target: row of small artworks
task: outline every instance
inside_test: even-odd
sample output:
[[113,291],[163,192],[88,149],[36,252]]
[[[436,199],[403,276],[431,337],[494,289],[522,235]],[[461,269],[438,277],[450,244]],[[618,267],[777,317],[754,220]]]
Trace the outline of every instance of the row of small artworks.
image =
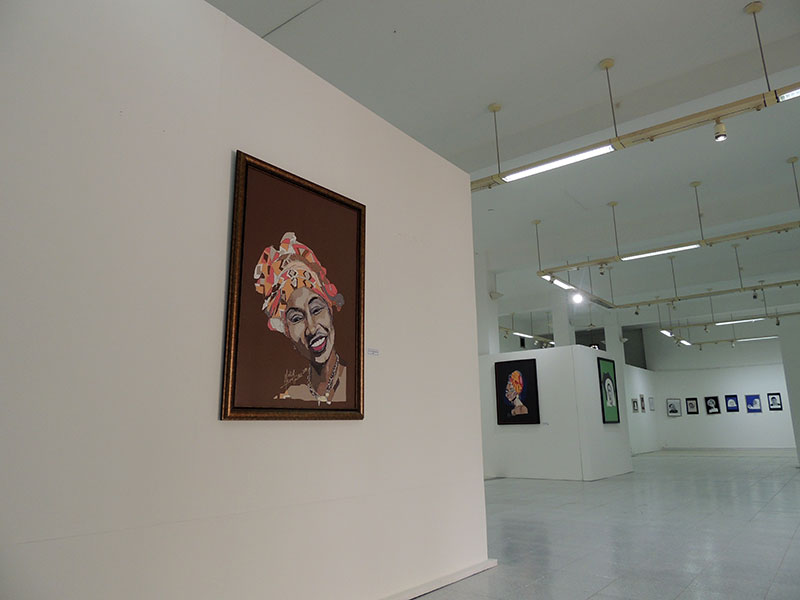
[[[760,394],[745,395],[745,405],[747,413],[762,413],[762,402]],[[666,414],[671,417],[682,417],[682,400],[678,398],[666,398]],[[704,398],[706,414],[722,414],[719,396],[708,396]],[[726,412],[740,412],[739,395],[724,395],[724,404]],[[780,393],[768,393],[767,398],[767,404],[770,411],[782,411],[782,401]],[[686,415],[699,414],[699,399],[695,397],[685,397]]]

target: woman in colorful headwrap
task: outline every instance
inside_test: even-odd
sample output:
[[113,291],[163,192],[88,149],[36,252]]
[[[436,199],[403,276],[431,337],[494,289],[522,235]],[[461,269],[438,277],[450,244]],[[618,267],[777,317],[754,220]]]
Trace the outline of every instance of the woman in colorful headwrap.
[[516,370],[509,375],[505,393],[506,398],[513,407],[510,412],[512,416],[528,414],[528,409],[522,402],[521,397],[524,387],[523,377],[520,371]]
[[335,349],[334,309],[338,311],[344,303],[343,297],[328,279],[326,270],[309,247],[299,242],[293,232],[286,232],[278,249],[269,246],[263,251],[254,273],[256,291],[264,297],[262,309],[268,318],[268,328],[283,334],[291,340],[296,351],[310,362],[304,378],[286,382],[286,388],[275,398],[316,401],[318,405],[346,401],[346,369]]

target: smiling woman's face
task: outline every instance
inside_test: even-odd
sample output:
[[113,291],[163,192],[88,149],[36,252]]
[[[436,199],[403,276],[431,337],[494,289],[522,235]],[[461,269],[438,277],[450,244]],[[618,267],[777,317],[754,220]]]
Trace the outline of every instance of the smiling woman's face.
[[311,362],[322,364],[327,361],[333,350],[335,334],[330,307],[317,293],[308,288],[302,288],[295,290],[289,297],[285,314],[287,332],[295,347],[302,356]]

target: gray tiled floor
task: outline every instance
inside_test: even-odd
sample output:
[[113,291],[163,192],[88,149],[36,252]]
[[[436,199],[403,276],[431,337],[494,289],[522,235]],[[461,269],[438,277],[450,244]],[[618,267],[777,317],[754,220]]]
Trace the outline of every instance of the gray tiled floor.
[[425,600],[707,600],[800,599],[800,472],[795,451],[660,452],[634,457],[634,473],[596,482],[584,483],[546,480],[496,479],[485,482],[490,557],[499,560],[499,566],[421,597]]

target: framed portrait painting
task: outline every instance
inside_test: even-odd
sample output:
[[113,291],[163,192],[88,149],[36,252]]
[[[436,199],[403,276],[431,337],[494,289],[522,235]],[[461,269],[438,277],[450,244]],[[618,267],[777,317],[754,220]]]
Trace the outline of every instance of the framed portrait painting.
[[495,381],[496,387],[497,421],[498,425],[515,424],[540,424],[537,371],[535,358],[525,360],[505,361],[495,363]]
[[739,412],[739,406],[738,395],[732,395],[728,394],[730,395],[725,395],[725,406],[727,412]]
[[686,411],[687,415],[690,414],[699,414],[698,398],[694,397],[686,398]]
[[681,402],[680,398],[666,398],[666,409],[668,417],[678,417],[682,415],[681,406]]
[[365,234],[365,206],[359,203],[242,152],[237,151],[228,291],[227,326],[221,419],[363,419],[363,353]]
[[782,401],[780,393],[767,393],[768,407],[770,411],[782,411]]
[[745,399],[746,409],[748,413],[761,413],[762,411],[761,401],[760,394],[752,394],[750,395],[745,395]]
[[620,412],[618,400],[618,395],[616,379],[615,364],[613,360],[597,357],[600,386],[602,409],[602,415],[603,423],[620,423]]

